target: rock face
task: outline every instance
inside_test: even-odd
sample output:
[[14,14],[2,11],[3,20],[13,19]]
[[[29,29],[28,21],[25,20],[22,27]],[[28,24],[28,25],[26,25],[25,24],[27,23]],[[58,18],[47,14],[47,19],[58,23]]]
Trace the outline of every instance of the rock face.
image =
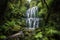
[[29,8],[26,13],[26,19],[27,17],[26,21],[26,24],[29,29],[34,28],[32,29],[38,28],[39,24],[39,19],[37,15],[38,11],[38,7],[36,5],[35,7]]

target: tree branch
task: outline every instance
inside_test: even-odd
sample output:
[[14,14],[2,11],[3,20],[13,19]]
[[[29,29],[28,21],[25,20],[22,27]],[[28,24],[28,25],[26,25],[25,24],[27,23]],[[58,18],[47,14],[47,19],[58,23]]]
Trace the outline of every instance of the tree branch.
[[11,39],[12,37],[12,39],[17,37],[21,35],[24,36],[23,32],[21,31],[17,33],[12,35],[7,38],[3,39],[6,40]]
[[47,4],[45,0],[43,0],[43,2],[46,6],[48,11],[47,14],[48,12],[47,18],[45,20],[45,27],[48,23],[48,21],[50,16],[51,10]]

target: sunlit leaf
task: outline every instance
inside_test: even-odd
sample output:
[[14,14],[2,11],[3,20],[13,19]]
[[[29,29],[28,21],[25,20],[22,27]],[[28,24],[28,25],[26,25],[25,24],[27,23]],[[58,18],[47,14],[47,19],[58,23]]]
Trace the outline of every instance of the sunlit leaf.
[[36,34],[35,37],[36,38],[42,38],[43,37],[42,32],[40,32]]

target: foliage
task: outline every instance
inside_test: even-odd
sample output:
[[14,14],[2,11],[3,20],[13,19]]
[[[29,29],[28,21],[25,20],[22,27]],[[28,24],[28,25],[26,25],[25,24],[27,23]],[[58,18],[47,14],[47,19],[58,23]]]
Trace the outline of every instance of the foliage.
[[1,34],[0,39],[3,39],[7,37],[3,35],[2,35]]
[[[50,40],[53,40],[54,38],[53,39],[54,35],[54,34],[58,34],[59,32],[55,29],[53,27],[49,27],[47,28],[42,28],[45,30],[40,29],[43,31],[38,32],[35,36],[35,38],[39,39],[40,40],[40,39],[45,40],[49,40],[50,37]],[[49,38],[48,39],[48,37],[49,37]]]
[[[32,0],[29,5],[29,2],[27,0],[9,0],[7,4],[7,7],[3,15],[4,15],[4,21],[1,21],[5,23],[3,25],[0,25],[0,39],[4,39],[4,38],[7,38],[9,36],[18,32],[18,31],[20,31],[20,30],[23,31],[24,34],[23,34],[24,36],[22,37],[20,36],[20,38],[22,38],[22,40],[58,40],[57,38],[55,38],[56,36],[55,35],[57,35],[60,36],[60,29],[59,28],[60,28],[60,15],[59,14],[60,12],[55,13],[53,12],[53,7],[52,4],[53,2],[57,2],[53,0],[45,0],[45,2],[44,2],[44,0],[43,1],[42,0]],[[39,10],[38,10],[38,13],[37,13],[39,17],[40,18],[44,19],[40,21],[40,25],[39,28],[36,28],[35,30],[30,30],[28,29],[27,30],[25,28],[26,27],[26,21],[25,21],[26,15],[25,14],[28,8],[30,7],[31,8],[35,6],[38,6]],[[52,12],[50,11],[51,12],[51,15],[49,16],[48,25],[45,26],[44,24],[45,24],[45,20],[46,20],[49,10],[47,9],[47,6],[52,10]],[[15,39],[12,39],[12,40],[15,40]],[[45,2],[47,2],[45,3]],[[47,3],[47,5],[46,4]],[[28,6],[29,6],[29,7]]]

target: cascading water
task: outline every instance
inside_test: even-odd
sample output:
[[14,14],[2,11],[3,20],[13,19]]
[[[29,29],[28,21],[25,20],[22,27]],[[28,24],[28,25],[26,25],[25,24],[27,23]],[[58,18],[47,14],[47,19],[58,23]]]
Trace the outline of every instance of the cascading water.
[[38,11],[38,7],[36,5],[35,7],[29,8],[26,13],[26,18],[27,16],[26,23],[28,28],[31,29],[33,28],[34,29],[39,27],[39,19],[37,15]]

